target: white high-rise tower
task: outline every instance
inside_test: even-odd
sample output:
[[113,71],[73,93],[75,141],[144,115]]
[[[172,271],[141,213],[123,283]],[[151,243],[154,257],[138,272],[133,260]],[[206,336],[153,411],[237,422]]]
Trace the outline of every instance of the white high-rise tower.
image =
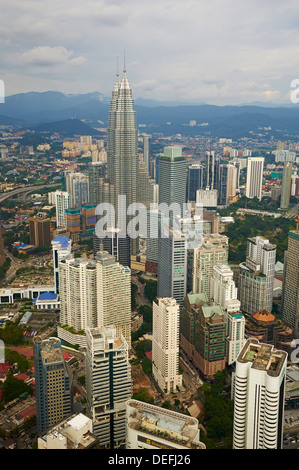
[[264,168],[264,157],[249,157],[248,160],[247,168],[246,191],[246,198],[252,198],[256,197],[261,201],[262,193],[263,170]]
[[153,302],[153,343],[152,352],[153,374],[160,388],[167,393],[171,391],[175,391],[177,387],[182,384],[182,376],[179,372],[179,333],[180,307],[176,300],[172,298],[158,298],[157,303]]
[[272,345],[260,343],[257,339],[248,339],[238,357],[236,363],[236,368],[233,378],[234,420],[233,429],[233,449],[282,449],[285,382],[287,355],[286,351],[276,350]]

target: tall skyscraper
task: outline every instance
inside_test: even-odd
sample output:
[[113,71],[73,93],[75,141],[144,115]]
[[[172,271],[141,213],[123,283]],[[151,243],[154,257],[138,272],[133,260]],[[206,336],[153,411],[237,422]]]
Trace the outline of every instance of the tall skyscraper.
[[282,180],[281,193],[280,209],[286,210],[289,206],[290,200],[291,191],[292,171],[292,162],[288,162],[284,164]]
[[284,265],[282,299],[282,307],[283,319],[285,323],[294,329],[296,338],[299,338],[299,230],[291,230],[288,235],[288,250],[285,252]]
[[113,449],[124,446],[126,439],[126,401],[132,397],[132,387],[131,368],[128,355],[128,346],[123,336],[117,336],[114,326],[90,329],[86,329],[86,380],[87,406],[88,416],[93,420],[93,433],[99,440],[99,445],[106,448]]
[[174,228],[161,220],[162,225],[159,240],[159,253],[158,276],[157,293],[158,297],[172,297],[181,305],[186,294],[187,280],[187,241],[185,235],[179,230]]
[[218,204],[225,206],[233,201],[233,199],[236,195],[237,183],[237,175],[238,171],[236,166],[229,164],[220,165],[219,177],[218,194]]
[[89,203],[98,205],[103,202],[109,202],[110,198],[106,201],[104,199],[103,189],[103,185],[106,180],[107,164],[100,162],[89,162],[88,166],[89,188]]
[[[126,230],[129,219],[127,216],[127,209],[129,205],[137,202],[138,175],[139,163],[137,138],[136,115],[132,93],[126,74],[126,68],[124,65],[123,77],[120,83],[118,73],[112,94],[112,98],[110,104],[109,119],[107,133],[107,153],[108,175],[110,183],[113,187],[113,202],[115,210],[116,220],[116,228],[122,228],[119,226],[121,219],[125,222],[125,227],[121,227]],[[131,246],[132,254],[137,254],[138,244],[137,239],[131,239]],[[126,198],[124,206],[120,207],[118,198],[120,195]],[[126,248],[130,252],[130,245]]]
[[201,164],[197,163],[198,164],[195,163],[188,166],[187,181],[187,201],[196,201],[196,191],[199,189],[204,189],[204,168]]
[[248,238],[246,263],[240,263],[239,286],[238,292],[241,303],[241,309],[244,313],[253,314],[261,309],[265,309],[272,312],[274,277],[275,273],[276,251],[276,245],[270,243],[268,239],[260,236]]
[[53,426],[57,423],[71,414],[73,410],[72,389],[72,383],[73,379],[71,367],[64,359],[61,348],[61,341],[57,338],[50,338],[42,341],[39,337],[35,337],[33,346],[34,350],[35,380],[36,401],[37,411],[37,428],[38,434]]
[[95,261],[87,261],[80,258],[73,258],[69,256],[62,259],[59,263],[59,288],[61,306],[60,313],[60,324],[70,326],[77,332],[84,330],[88,327],[94,327],[98,326],[96,295],[97,291],[96,265]]
[[179,205],[181,212],[180,216],[183,216],[183,206],[186,202],[186,191],[187,175],[186,158],[182,155],[182,151],[181,147],[164,147],[164,155],[159,157],[159,204],[167,204],[169,207],[173,202]]
[[180,310],[179,305],[175,299],[171,298],[158,298],[157,303],[153,301],[153,329],[152,352],[153,375],[160,388],[167,393],[175,392],[177,388],[182,385],[182,376],[179,372],[179,342],[180,320]]
[[63,258],[59,263],[59,287],[61,307],[60,316],[60,323],[73,328],[76,332],[84,331],[88,328],[93,328],[114,325],[119,336],[123,334],[130,348],[131,345],[131,273],[130,269],[119,264],[111,254],[99,251],[96,255],[95,260],[90,261],[70,256]]
[[116,329],[116,334],[119,336],[123,335],[130,349],[131,346],[131,270],[127,267],[122,266],[115,259],[115,257],[105,252],[98,252],[95,258],[96,262],[97,278],[96,299],[97,303],[98,327],[114,325]]
[[275,350],[272,345],[261,343],[255,339],[248,339],[238,357],[236,363],[236,368],[233,378],[234,420],[233,433],[233,449],[282,449],[284,416],[285,390],[285,382],[287,359],[287,353],[280,350]]
[[216,190],[218,190],[219,181],[220,161],[219,156],[215,154],[215,151],[208,151],[207,153],[206,151],[205,173],[205,189]]
[[65,210],[69,208],[70,206],[70,196],[68,192],[64,191],[57,190],[57,191],[49,193],[48,195],[49,203],[55,205],[56,209],[56,226],[57,228],[61,227],[65,227],[67,226],[67,222]]
[[257,197],[260,201],[262,197],[263,168],[264,170],[264,157],[249,157],[247,167],[246,190],[246,198],[252,198]]
[[70,199],[70,207],[80,209],[82,204],[87,204],[89,201],[89,177],[79,172],[66,171],[65,174],[66,184],[65,182],[66,188],[66,192],[68,192]]

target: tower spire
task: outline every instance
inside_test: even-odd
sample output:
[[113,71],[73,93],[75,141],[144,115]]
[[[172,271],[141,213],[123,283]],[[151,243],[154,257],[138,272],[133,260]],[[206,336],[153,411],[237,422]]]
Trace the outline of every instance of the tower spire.
[[124,49],[124,67],[123,72],[126,73],[126,52]]

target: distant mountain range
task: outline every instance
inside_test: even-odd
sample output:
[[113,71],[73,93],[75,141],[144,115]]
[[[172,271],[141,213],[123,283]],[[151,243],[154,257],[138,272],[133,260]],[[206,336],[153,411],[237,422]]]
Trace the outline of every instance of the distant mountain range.
[[[185,135],[208,135],[212,136],[237,138],[249,136],[253,133],[268,134],[280,137],[286,135],[294,138],[299,137],[299,106],[295,105],[282,107],[249,105],[235,106],[220,106],[204,104],[192,105],[137,99],[135,105],[138,126],[145,132],[161,132],[168,136],[177,133]],[[40,93],[32,92],[13,95],[6,97],[5,102],[0,104],[0,125],[12,126],[33,129],[37,132],[56,132],[71,133],[74,128],[79,135],[87,132],[91,134],[98,133],[94,128],[107,127],[110,99],[98,92],[68,95],[59,92],[49,91]],[[191,120],[196,121],[196,127],[188,125]]]

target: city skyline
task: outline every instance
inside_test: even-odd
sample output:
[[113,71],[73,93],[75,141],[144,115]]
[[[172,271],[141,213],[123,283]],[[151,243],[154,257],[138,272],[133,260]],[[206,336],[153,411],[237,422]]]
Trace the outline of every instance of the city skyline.
[[24,4],[16,0],[12,2],[4,1],[3,9],[7,12],[0,21],[0,34],[3,40],[0,77],[4,82],[6,96],[25,92],[54,90],[68,94],[98,91],[108,97],[110,93],[111,79],[115,72],[118,55],[121,69],[125,49],[130,80],[135,98],[168,102],[205,103],[223,105],[259,102],[266,104],[292,104],[290,98],[292,80],[297,80],[297,46],[294,40],[299,9],[295,1],[273,2],[242,1],[237,3],[231,0],[224,4],[218,0],[199,2],[191,0],[183,4],[177,1],[152,2],[148,6],[134,0],[130,0],[126,3],[88,0],[83,6],[75,0],[70,6],[55,2],[31,2]]

